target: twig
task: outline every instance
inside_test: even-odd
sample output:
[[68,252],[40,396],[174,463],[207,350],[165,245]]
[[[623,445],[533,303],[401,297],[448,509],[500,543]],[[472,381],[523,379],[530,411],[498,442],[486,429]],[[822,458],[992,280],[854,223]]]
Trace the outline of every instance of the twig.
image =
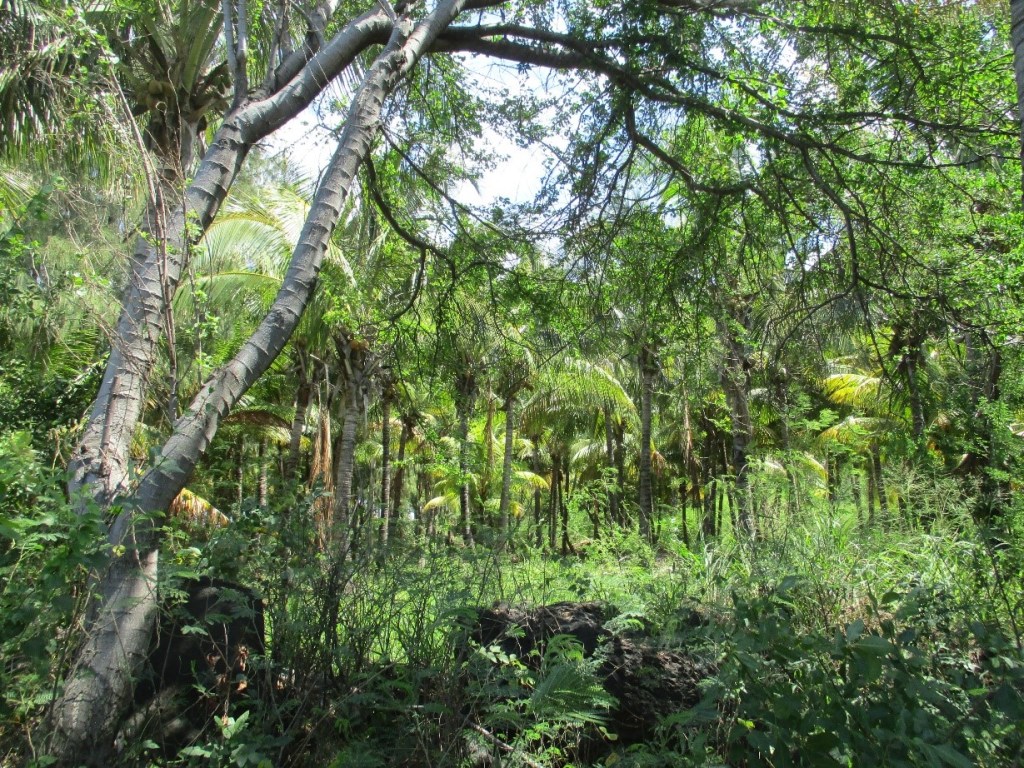
[[[518,752],[516,748],[502,741],[479,725],[474,723],[468,723],[470,728],[482,736],[489,742],[505,752],[510,754]],[[531,768],[544,768],[542,765],[521,754],[517,755],[523,762],[523,763]]]

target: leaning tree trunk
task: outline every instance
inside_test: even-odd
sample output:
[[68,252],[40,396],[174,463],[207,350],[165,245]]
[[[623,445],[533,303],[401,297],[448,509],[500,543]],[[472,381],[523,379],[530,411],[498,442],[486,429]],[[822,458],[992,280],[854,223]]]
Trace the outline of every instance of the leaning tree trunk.
[[[72,466],[69,488],[73,495],[83,490],[105,505],[124,490],[130,441],[141,412],[160,337],[160,319],[176,289],[188,250],[185,233],[204,232],[219,208],[250,147],[309,104],[326,83],[382,33],[390,29],[390,39],[367,70],[350,107],[336,151],[316,193],[285,278],[269,313],[232,359],[206,381],[186,413],[177,421],[152,468],[145,472],[110,528],[111,562],[94,587],[99,599],[72,670],[50,712],[46,749],[59,765],[108,764],[116,728],[132,696],[134,682],[146,657],[157,614],[156,576],[160,535],[152,524],[153,514],[166,510],[190,477],[225,416],[281,352],[296,327],[314,287],[326,249],[358,171],[379,131],[383,102],[429,46],[465,5],[465,0],[442,1],[414,27],[408,17],[392,22],[384,8],[374,9],[343,29],[316,57],[303,48],[286,85],[277,87],[267,99],[250,101],[228,115],[185,195],[185,207],[172,212],[163,230],[165,248],[150,244],[147,236],[139,237],[124,311],[116,329],[106,373]],[[289,57],[281,68],[293,66]]]
[[[183,194],[180,189],[153,189],[130,262],[130,274],[101,385],[81,437],[69,465],[69,495],[76,500],[86,496],[107,508],[125,489],[130,470],[130,445],[143,410],[169,306],[188,265],[192,246],[212,223],[251,148],[309,106],[330,80],[346,69],[359,54],[393,27],[387,13],[379,7],[353,20],[320,51],[304,48],[289,54],[274,77],[247,102],[229,111]],[[371,138],[378,129],[351,111],[354,120],[344,149],[358,164],[366,153],[352,141],[361,133]],[[375,77],[384,90],[368,89],[366,97],[384,97],[395,87],[385,71]],[[386,54],[393,59],[400,51],[392,44]],[[59,736],[53,746],[56,750],[63,741]],[[345,195],[350,182],[343,182]]]
[[645,345],[641,350],[640,359],[641,387],[641,434],[639,468],[639,528],[641,536],[648,541],[652,541],[653,495],[651,443],[652,439],[652,405],[654,381],[656,370],[656,362],[653,351]]
[[515,395],[510,393],[505,401],[505,434],[501,493],[499,505],[499,522],[502,541],[501,547],[507,546],[507,539],[509,532],[509,512],[511,500],[511,484],[513,457],[514,439]]

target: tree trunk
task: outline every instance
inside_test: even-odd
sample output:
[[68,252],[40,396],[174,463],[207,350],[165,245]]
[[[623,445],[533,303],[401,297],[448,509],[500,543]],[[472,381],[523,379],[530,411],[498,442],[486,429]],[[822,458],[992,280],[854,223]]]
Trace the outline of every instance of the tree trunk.
[[382,397],[382,429],[381,433],[382,449],[381,472],[381,484],[380,527],[379,540],[382,549],[387,548],[390,536],[391,518],[391,509],[390,432],[391,392],[386,388]]
[[[133,678],[146,654],[157,606],[153,587],[160,537],[144,515],[165,510],[184,486],[226,414],[278,356],[294,330],[315,284],[322,258],[356,174],[377,135],[383,101],[463,6],[462,1],[443,2],[412,30],[406,22],[395,24],[389,41],[369,67],[353,100],[332,161],[316,194],[285,279],[269,313],[239,351],[201,387],[188,412],[177,421],[154,466],[141,477],[137,489],[111,527],[108,539],[118,553],[96,587],[101,599],[64,693],[53,705],[48,749],[58,764],[107,761],[117,723],[131,696]],[[336,35],[313,70],[301,70],[280,94],[246,104],[228,115],[184,196],[185,206],[174,210],[161,228],[145,223],[134,254],[124,309],[116,329],[104,380],[70,467],[69,493],[76,498],[82,490],[106,507],[125,489],[131,440],[140,417],[159,342],[162,317],[178,285],[192,240],[210,225],[251,146],[307,106],[332,76],[341,70],[376,37],[393,25],[382,8],[359,18]],[[154,230],[160,233],[159,243],[150,244]]]
[[244,478],[245,474],[244,453],[244,443],[241,437],[236,440],[235,451],[236,509],[238,514],[241,514],[244,501]]
[[551,552],[555,551],[557,539],[557,527],[558,513],[560,508],[559,501],[561,493],[560,464],[560,457],[556,454],[551,454],[552,471],[551,488],[549,502],[548,525],[548,545]]
[[688,515],[687,488],[686,481],[683,480],[678,489],[678,502],[680,510],[680,514],[681,534],[684,545],[689,551],[691,544],[688,527]]
[[889,511],[887,491],[884,479],[879,449],[876,445],[871,447],[871,459],[875,480],[875,486],[878,496],[879,511],[884,525],[889,519]]
[[390,38],[367,69],[352,101],[333,156],[313,200],[289,268],[269,313],[232,359],[205,382],[187,412],[179,418],[153,466],[144,473],[109,530],[112,560],[94,588],[99,598],[84,634],[85,639],[62,693],[51,708],[45,749],[57,764],[107,764],[118,722],[132,695],[132,685],[147,654],[157,612],[155,581],[160,541],[150,516],[166,510],[187,482],[225,416],[281,352],[298,323],[315,284],[322,259],[356,175],[379,132],[383,102],[464,7],[468,0],[441,0],[416,23],[408,15],[395,20],[393,8],[376,7],[346,25],[320,51],[304,46],[286,57],[265,85],[226,116],[184,195],[167,199],[184,201],[160,222],[154,221],[164,202],[154,199],[133,256],[123,310],[116,327],[103,381],[69,468],[69,494],[74,500],[86,496],[107,508],[126,488],[131,443],[147,396],[147,385],[156,360],[163,320],[187,262],[191,244],[209,227],[251,147],[299,113],[368,46],[390,34]]
[[564,497],[560,491],[559,496],[559,505],[561,536],[561,553],[563,557],[575,551],[571,543],[569,533],[569,526],[568,505],[565,498],[568,494],[569,478],[569,461],[568,456],[565,458],[566,470],[565,474],[566,484],[566,492]]
[[469,407],[464,405],[459,418],[460,445],[459,462],[460,475],[462,479],[460,486],[460,515],[463,539],[467,546],[473,546],[473,540],[470,489],[468,478],[469,473],[470,455],[469,430]]
[[391,495],[392,501],[391,518],[397,534],[401,536],[401,527],[399,523],[402,499],[404,491],[406,468],[406,454],[408,443],[412,436],[413,423],[407,416],[403,416],[396,464],[397,464],[392,485],[392,491]]
[[702,531],[706,538],[710,538],[715,536],[717,532],[715,512],[715,504],[718,487],[716,481],[709,480],[705,486],[704,503],[704,514],[702,527]]
[[641,388],[641,438],[640,442],[638,495],[639,505],[639,528],[641,536],[647,541],[652,541],[653,496],[651,447],[652,433],[652,405],[654,381],[656,370],[656,362],[653,351],[646,345],[641,349],[640,358]]
[[509,511],[511,499],[511,483],[513,459],[515,426],[514,422],[515,414],[515,395],[510,393],[507,398],[504,406],[505,418],[505,432],[501,494],[499,508],[499,524],[502,543],[502,547],[506,546],[509,532]]
[[861,478],[859,472],[852,470],[849,474],[852,496],[857,515],[858,523],[863,526],[866,522],[864,516],[864,508],[862,496]]
[[357,395],[357,389],[352,383],[346,383],[346,390],[342,398],[342,411],[338,418],[342,423],[342,429],[336,440],[333,452],[335,458],[334,479],[334,493],[331,534],[331,539],[336,555],[343,559],[348,553],[351,546],[351,493],[354,468],[354,458],[356,443],[356,429],[359,416],[361,399]]
[[869,455],[866,461],[867,481],[867,522],[868,526],[873,526],[876,520],[876,499],[877,493],[875,467],[870,455]]
[[614,429],[616,477],[618,488],[618,501],[619,517],[618,524],[624,528],[632,525],[625,506],[622,502],[624,496],[626,479],[624,434],[625,428],[624,423],[613,424]]
[[[534,519],[534,524],[536,547],[539,551],[543,545],[542,526],[542,497],[540,488],[535,488],[533,493]],[[541,472],[540,439],[538,435],[534,440],[532,463],[534,473],[539,476]]]
[[286,483],[294,482],[299,464],[301,441],[312,392],[312,377],[309,371],[308,356],[304,348],[300,347],[297,351],[295,369],[298,380],[293,419],[290,431],[288,452],[284,468],[284,479]]
[[905,374],[907,380],[908,396],[912,419],[912,430],[919,450],[924,449],[922,441],[927,425],[924,404],[918,380],[918,374],[919,366],[924,359],[920,347],[916,347],[904,356],[902,361]]
[[267,458],[267,441],[265,438],[260,440],[258,447],[258,506],[262,511],[266,511],[268,507],[269,495],[268,463]]
[[[495,411],[495,395],[489,388],[485,396],[487,407],[483,440],[485,453],[484,468],[480,478],[479,489],[479,496],[484,502],[490,498],[494,469],[494,441],[493,426]],[[489,518],[488,522],[493,525],[493,520]]]
[[[616,473],[615,446],[611,404],[607,401],[603,407],[606,455],[606,465],[610,473]],[[608,492],[608,516],[611,522],[618,525],[620,521],[619,500],[621,487]]]
[[[364,50],[393,26],[383,9],[375,9],[351,21],[320,53],[295,51],[280,67],[289,75],[228,113],[184,192],[165,175],[159,175],[140,227],[130,264],[130,273],[104,376],[81,438],[69,464],[69,495],[77,500],[83,492],[104,507],[125,491],[129,470],[130,446],[146,400],[148,383],[156,361],[167,310],[188,265],[192,247],[213,221],[251,148],[309,106],[331,79],[346,68]],[[368,86],[357,110],[352,110],[336,156],[360,164],[370,145],[358,146],[363,138],[370,139],[377,133],[373,100],[382,100],[392,90],[402,72],[387,72],[380,67],[363,77]],[[394,68],[391,63],[400,53],[397,37],[378,58],[377,62]],[[93,735],[82,733],[82,738],[94,744]],[[53,748],[63,754],[64,746],[55,742]],[[347,194],[349,179],[341,184]]]
[[753,434],[753,428],[749,407],[749,398],[751,383],[749,371],[751,367],[745,341],[741,334],[747,329],[749,309],[744,302],[733,300],[728,303],[731,316],[718,320],[719,332],[725,348],[725,356],[722,369],[722,385],[729,405],[732,430],[732,453],[731,460],[735,481],[735,495],[738,501],[738,529],[753,536],[755,529],[749,483],[748,451]]
[[460,481],[460,516],[463,540],[467,546],[473,546],[472,515],[469,478],[470,466],[469,420],[477,390],[476,378],[471,371],[463,371],[458,376],[456,382],[457,401],[456,405],[459,419],[459,434],[460,446],[459,459]]

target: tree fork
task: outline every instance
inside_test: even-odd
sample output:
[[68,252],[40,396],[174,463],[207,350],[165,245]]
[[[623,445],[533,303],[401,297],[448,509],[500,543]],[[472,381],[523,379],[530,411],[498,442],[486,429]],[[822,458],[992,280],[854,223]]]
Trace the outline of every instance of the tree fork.
[[[48,750],[58,765],[108,764],[114,733],[133,692],[133,681],[146,657],[158,607],[155,585],[159,540],[151,515],[165,509],[187,481],[228,411],[278,356],[294,330],[312,292],[326,247],[346,198],[378,132],[383,101],[467,3],[451,0],[441,3],[414,27],[411,19],[400,19],[391,30],[391,39],[368,70],[352,104],[334,156],[314,200],[287,273],[271,309],[237,354],[208,380],[163,447],[155,465],[143,475],[137,489],[113,523],[108,537],[114,554],[96,589],[101,601],[74,668],[48,717]],[[228,117],[188,191],[186,206],[176,214],[176,242],[187,242],[186,210],[198,217],[200,232],[211,222],[254,141],[275,129],[303,107],[301,96],[284,106],[274,99],[245,107]],[[128,454],[106,455],[102,438],[116,380],[124,364],[112,353],[103,387],[72,468],[71,491],[100,485],[99,498],[107,502],[112,483],[102,479],[108,462]],[[124,394],[130,418],[122,424],[123,434],[131,434],[139,417],[158,338],[141,332],[162,318],[160,302],[146,308],[130,302],[118,327],[139,346],[138,390]],[[361,51],[378,30],[358,26],[377,15],[376,11],[353,22],[335,40],[344,38],[347,45],[324,48],[333,52],[332,68],[311,73],[308,68],[277,95],[308,86],[311,99],[323,86],[309,83],[341,68]],[[184,259],[170,259],[167,279],[179,280]],[[151,248],[143,265],[161,276]]]

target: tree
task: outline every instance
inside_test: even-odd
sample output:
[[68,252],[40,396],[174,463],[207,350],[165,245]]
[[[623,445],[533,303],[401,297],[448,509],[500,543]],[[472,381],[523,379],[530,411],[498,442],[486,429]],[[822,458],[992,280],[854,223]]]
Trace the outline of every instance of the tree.
[[[724,196],[764,195],[777,208],[795,188],[812,187],[828,201],[849,240],[850,279],[862,280],[857,225],[881,241],[885,235],[853,198],[871,183],[884,186],[893,153],[903,149],[906,135],[942,136],[942,145],[976,146],[1004,129],[977,130],[981,119],[963,123],[941,94],[961,74],[946,64],[949,47],[993,48],[974,10],[953,18],[954,26],[939,14],[920,14],[916,3],[887,4],[867,31],[862,23],[874,0],[849,4],[811,3],[774,12],[747,3],[701,4],[647,1],[619,7],[570,2],[557,22],[547,7],[476,0],[442,0],[434,5],[380,3],[359,14],[352,4],[322,3],[308,9],[305,36],[294,44],[282,16],[264,30],[264,43],[253,46],[246,3],[226,3],[220,16],[208,5],[189,6],[169,50],[187,75],[152,117],[149,148],[165,173],[155,174],[106,371],[72,466],[71,495],[113,509],[110,568],[98,580],[99,604],[75,669],[54,709],[52,750],[63,762],[85,753],[102,762],[121,709],[129,700],[133,673],[143,660],[155,614],[155,582],[160,538],[151,516],[164,510],[184,485],[227,413],[284,349],[310,299],[331,236],[358,175],[381,132],[387,105],[417,111],[415,92],[397,92],[425,54],[465,51],[523,64],[600,73],[594,84],[567,101],[565,113],[586,112],[586,127],[566,155],[580,159],[565,222],[578,225],[594,210],[609,212],[622,197],[607,191],[628,179],[639,148],[664,165],[685,187]],[[233,357],[207,379],[160,449],[158,459],[133,478],[129,444],[143,414],[173,296],[180,287],[197,239],[212,223],[249,152],[261,140],[308,106],[326,85],[345,71],[357,85],[349,101],[333,158],[322,179],[280,290],[264,319]],[[741,179],[726,178],[703,162],[682,162],[662,147],[663,129],[683,114],[697,117],[752,145]],[[189,148],[205,114],[183,109],[183,99],[204,94],[220,64],[211,67],[217,28],[223,28],[230,94],[218,129],[192,175]],[[998,104],[1001,83],[979,82],[979,103]],[[910,164],[923,169],[948,162],[947,153],[938,150]],[[501,7],[506,15],[486,14],[453,26],[463,12]],[[781,61],[783,50],[798,50],[801,64],[792,68]],[[815,73],[826,60],[833,80],[820,85]],[[923,66],[932,77],[910,80],[899,75]],[[157,38],[149,31],[128,35],[128,41]],[[468,403],[475,388],[467,377],[462,388]]]

